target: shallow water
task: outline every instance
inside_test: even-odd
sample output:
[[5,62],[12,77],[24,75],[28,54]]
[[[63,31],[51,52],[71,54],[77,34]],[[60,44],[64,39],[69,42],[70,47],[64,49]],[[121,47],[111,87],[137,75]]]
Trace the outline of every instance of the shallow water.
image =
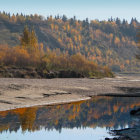
[[84,139],[91,140],[103,140],[107,137],[113,137],[109,134],[110,130],[132,127],[134,124],[130,115],[130,111],[140,107],[140,97],[95,97],[90,100],[60,105],[45,106],[41,106],[28,108],[17,109],[8,111],[4,111],[0,112],[0,140],[47,140],[86,140]]

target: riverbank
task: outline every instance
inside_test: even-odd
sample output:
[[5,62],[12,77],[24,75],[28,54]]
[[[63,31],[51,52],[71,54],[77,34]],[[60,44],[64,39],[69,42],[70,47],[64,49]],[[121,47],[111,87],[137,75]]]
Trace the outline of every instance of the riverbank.
[[13,66],[11,67],[0,67],[0,78],[19,78],[32,79],[32,78],[36,79],[40,79],[45,78],[45,79],[60,78],[84,78],[85,76],[80,73],[79,73],[75,71],[66,70],[64,71],[65,70],[55,71],[49,71],[49,72],[45,70],[40,70],[33,67],[20,68]]
[[140,96],[140,76],[131,75],[131,76],[127,75],[123,76],[124,75],[119,75],[114,78],[92,79],[84,78],[76,79],[72,78],[68,79],[68,78],[57,79],[59,78],[51,79],[32,79],[4,78],[0,78],[0,111],[4,110],[8,110],[18,108],[33,106],[40,105],[59,104],[66,103],[74,101],[86,100],[93,96],[100,96],[104,95],[109,96]]
[[140,108],[136,109],[138,110],[133,109],[135,110],[131,110],[129,115],[131,115],[131,120],[132,124],[130,125],[128,126],[130,127],[123,129],[125,128],[118,130],[114,130],[110,133],[116,134],[115,135],[119,137],[117,138],[112,138],[114,139],[106,138],[104,139],[107,140],[115,140],[113,139],[118,140],[139,140],[140,138]]

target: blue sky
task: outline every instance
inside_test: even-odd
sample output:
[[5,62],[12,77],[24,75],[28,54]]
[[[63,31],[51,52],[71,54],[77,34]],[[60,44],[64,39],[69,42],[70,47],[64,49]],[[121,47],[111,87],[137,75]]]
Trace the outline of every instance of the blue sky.
[[20,13],[22,12],[24,14],[35,14],[35,13],[43,15],[45,17],[49,16],[50,15],[57,15],[57,14],[61,15],[65,14],[66,16],[71,17],[75,16],[79,19],[85,19],[87,16],[89,19],[93,19],[106,20],[112,16],[114,18],[118,17],[122,19],[124,18],[130,21],[131,17],[136,17],[140,22],[140,0],[0,0],[0,11],[4,11],[12,13]]

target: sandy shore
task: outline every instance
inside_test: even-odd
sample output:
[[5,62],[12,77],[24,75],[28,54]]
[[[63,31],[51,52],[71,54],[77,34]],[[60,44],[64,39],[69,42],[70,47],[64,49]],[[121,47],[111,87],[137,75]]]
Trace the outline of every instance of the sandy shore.
[[78,79],[26,79],[4,78],[0,78],[0,111],[4,110],[8,110],[10,109],[26,107],[38,105],[47,105],[51,104],[64,103],[83,100],[90,99],[91,96],[101,95],[122,96],[140,96],[140,75],[119,75],[115,78],[93,79],[82,78]]

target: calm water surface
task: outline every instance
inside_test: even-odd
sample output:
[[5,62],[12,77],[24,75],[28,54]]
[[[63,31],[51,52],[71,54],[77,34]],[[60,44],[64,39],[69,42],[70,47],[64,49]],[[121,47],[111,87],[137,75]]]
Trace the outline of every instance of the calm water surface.
[[109,134],[110,130],[132,127],[134,124],[133,120],[130,115],[130,111],[140,107],[140,98],[138,97],[96,97],[90,100],[78,102],[67,104],[59,105],[45,106],[17,109],[9,111],[4,111],[0,112],[0,140],[103,140],[107,137],[114,137]]

